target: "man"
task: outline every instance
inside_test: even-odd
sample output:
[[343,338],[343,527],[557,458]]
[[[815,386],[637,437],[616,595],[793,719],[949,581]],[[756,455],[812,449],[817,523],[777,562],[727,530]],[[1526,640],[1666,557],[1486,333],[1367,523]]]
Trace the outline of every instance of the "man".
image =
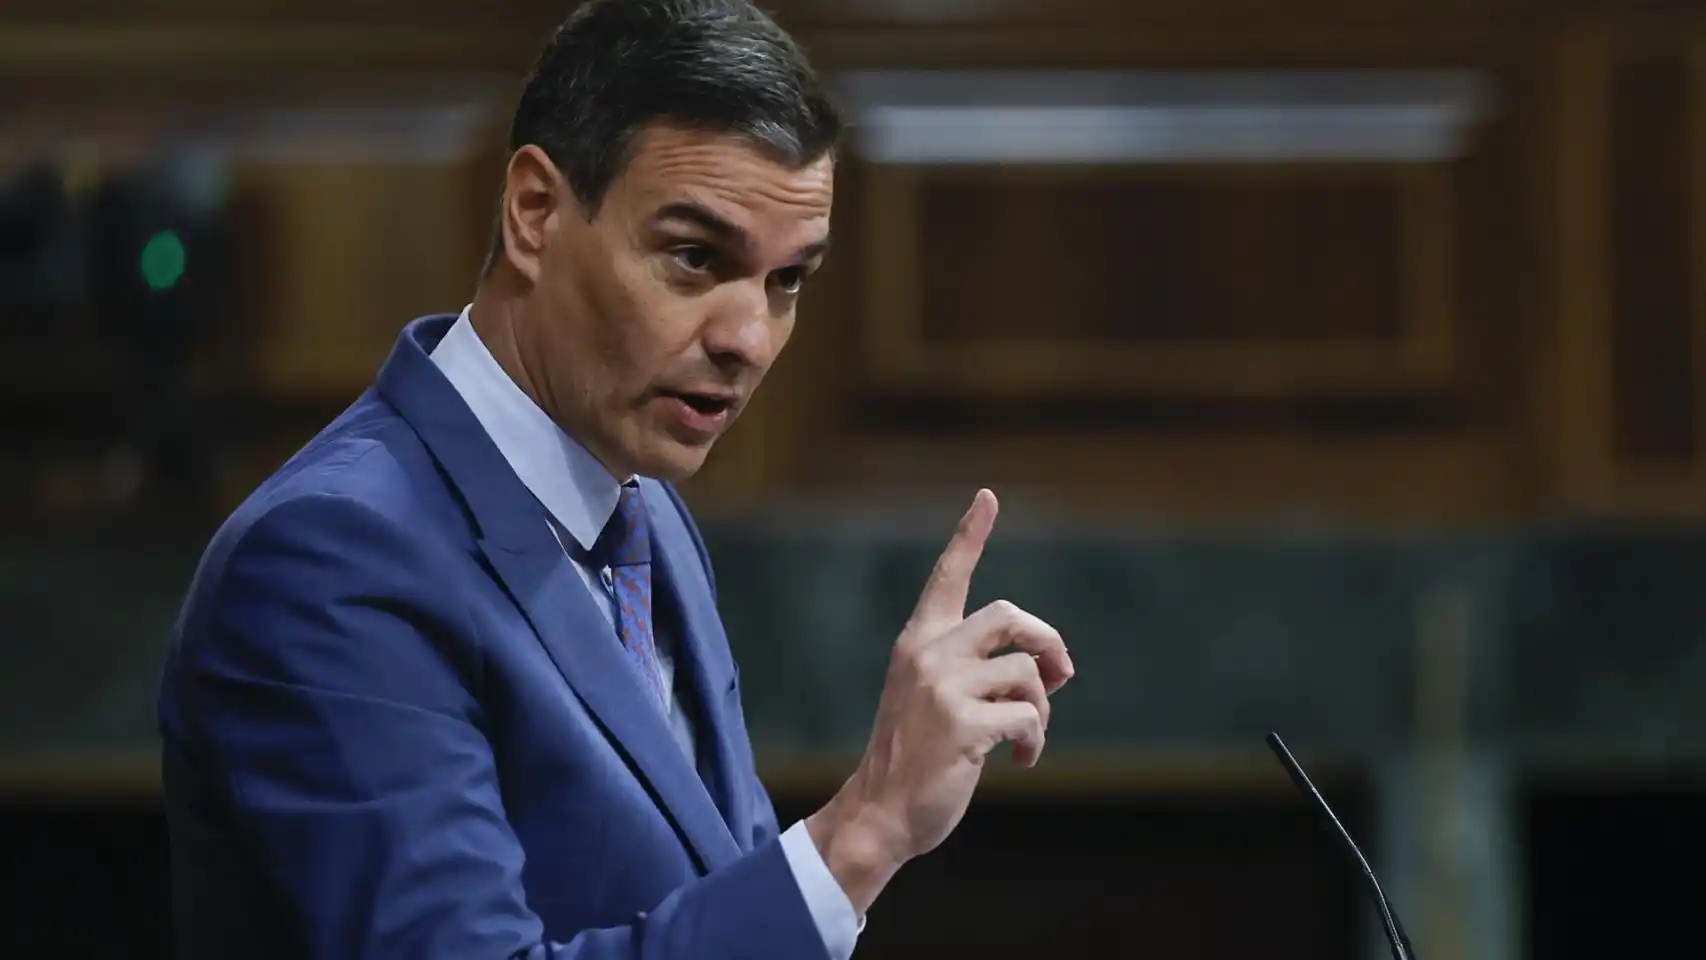
[[826,253],[838,122],[801,54],[776,26],[742,0],[593,0],[566,22],[541,55],[517,106],[493,252],[469,309],[409,324],[371,389],[251,496],[211,543],[187,598],[162,683],[160,717],[181,954],[183,958],[847,958],[870,904],[904,862],[937,846],[963,816],[989,750],[1007,740],[1027,764],[1042,752],[1051,694],[1073,670],[1057,632],[1005,602],[963,616],[967,584],[996,515],[993,495],[978,493],[897,641],[867,753],[841,791],[819,812],[781,832],[755,772],[705,546],[670,482],[691,475],[743,407],[790,335],[798,292]]

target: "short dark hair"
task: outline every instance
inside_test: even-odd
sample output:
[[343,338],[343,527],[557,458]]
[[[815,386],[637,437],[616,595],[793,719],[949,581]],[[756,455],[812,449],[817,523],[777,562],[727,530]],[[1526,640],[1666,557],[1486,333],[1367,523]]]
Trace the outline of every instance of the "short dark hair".
[[[804,167],[832,151],[841,135],[843,120],[801,49],[771,18],[747,0],[588,0],[560,25],[535,62],[515,110],[507,143],[510,154],[529,144],[538,146],[558,166],[589,216],[595,214],[611,184],[625,166],[634,137],[651,123],[672,122],[730,134],[747,140],[793,168]],[[500,211],[487,270],[502,256],[503,246]]]

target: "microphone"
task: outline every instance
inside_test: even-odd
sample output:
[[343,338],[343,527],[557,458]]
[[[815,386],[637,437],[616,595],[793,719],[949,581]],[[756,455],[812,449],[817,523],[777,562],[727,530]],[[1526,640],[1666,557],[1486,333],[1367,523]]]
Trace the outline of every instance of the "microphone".
[[1415,954],[1401,923],[1389,904],[1371,866],[1346,829],[1324,798],[1310,780],[1277,733],[1270,732],[1266,737],[1266,743],[1285,768],[1292,781],[1309,800],[1330,830],[1341,843],[1342,849],[1360,869],[1366,889],[1378,912],[1394,960],[1416,960]]

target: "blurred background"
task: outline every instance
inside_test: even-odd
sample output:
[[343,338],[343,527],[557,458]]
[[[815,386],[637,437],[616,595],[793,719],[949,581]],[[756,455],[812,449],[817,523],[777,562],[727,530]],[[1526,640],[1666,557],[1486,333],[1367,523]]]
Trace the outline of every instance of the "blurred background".
[[[1004,514],[973,600],[1010,597],[1062,628],[1080,674],[1058,701],[1047,759],[1033,772],[996,768],[960,833],[897,880],[864,933],[861,957],[1379,957],[1357,880],[1260,742],[1280,730],[1371,854],[1423,957],[1494,960],[1699,953],[1691,939],[1706,902],[1706,316],[1706,3],[1569,0],[771,0],[837,86],[855,125],[839,175],[835,252],[766,388],[687,493],[710,538],[762,769],[785,819],[810,811],[838,786],[864,742],[890,643],[952,522],[979,484],[1001,493]],[[407,319],[465,304],[488,241],[510,100],[566,0],[6,0],[0,7],[0,875],[0,955],[169,957],[170,917],[152,708],[161,651],[200,549],[226,511],[367,384]]]

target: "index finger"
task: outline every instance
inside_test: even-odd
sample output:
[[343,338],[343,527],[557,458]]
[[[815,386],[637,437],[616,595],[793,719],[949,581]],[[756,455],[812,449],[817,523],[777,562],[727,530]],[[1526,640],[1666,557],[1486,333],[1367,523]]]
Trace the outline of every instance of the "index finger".
[[972,576],[980,559],[998,512],[998,501],[989,489],[980,489],[934,568],[920,596],[913,615],[914,620],[962,620]]

